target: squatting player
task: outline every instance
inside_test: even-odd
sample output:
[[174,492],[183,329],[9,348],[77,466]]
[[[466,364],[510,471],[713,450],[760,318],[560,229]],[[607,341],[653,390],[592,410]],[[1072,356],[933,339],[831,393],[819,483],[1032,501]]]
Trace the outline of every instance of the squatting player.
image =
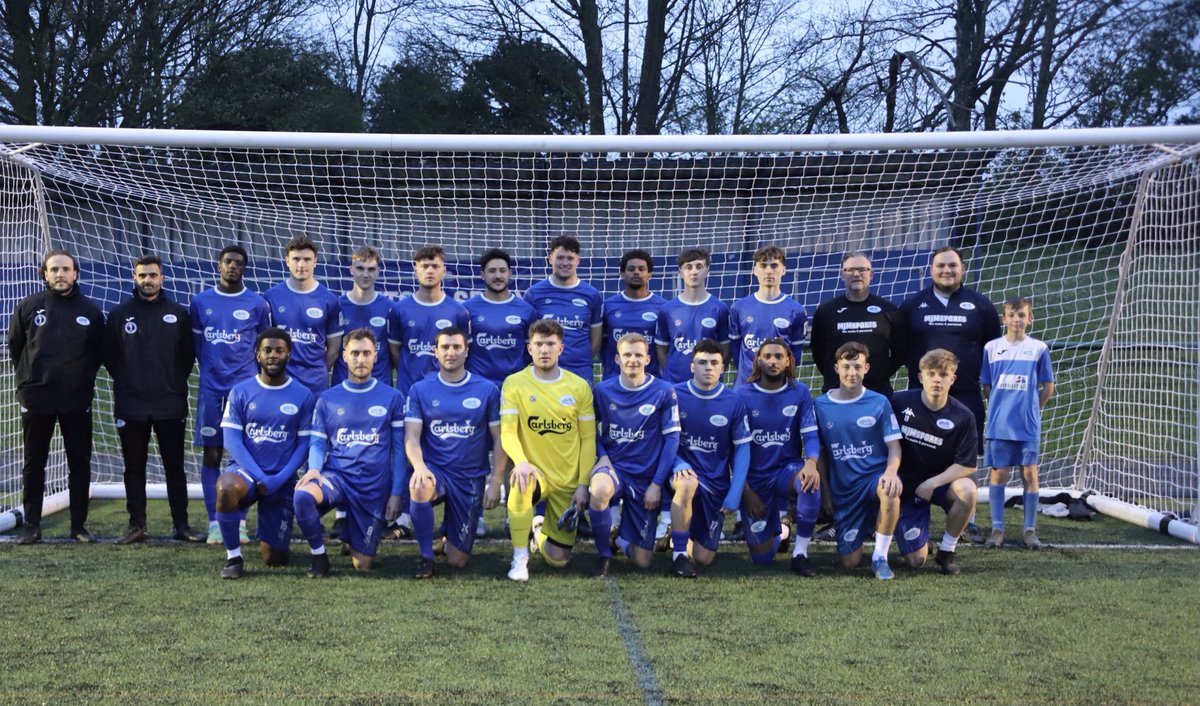
[[949,396],[958,362],[953,354],[943,349],[933,349],[920,359],[921,390],[905,390],[893,394],[892,405],[898,417],[902,435],[900,477],[903,486],[899,516],[895,532],[898,549],[909,566],[921,567],[927,559],[931,507],[937,505],[946,512],[946,526],[935,560],[943,574],[956,575],[961,571],[955,555],[958,540],[975,505],[977,490],[971,476],[976,471],[977,447],[974,418],[969,409]]
[[[620,531],[615,543],[638,568],[648,568],[652,559],[662,486],[672,474],[679,443],[679,416],[675,391],[668,383],[645,372],[651,353],[649,340],[637,333],[626,333],[617,342],[617,354],[621,368],[620,376],[602,381],[595,388],[598,462],[591,475],[589,516],[598,553],[594,576],[607,576],[611,554],[610,535],[612,521],[609,506],[615,497],[621,500]],[[673,479],[674,500],[672,510],[678,505],[682,527],[682,505],[690,505],[696,486],[695,474],[677,474]],[[682,561],[674,560],[675,569],[685,576],[695,576],[684,554]],[[686,540],[682,547],[676,546],[675,553],[686,552]]]
[[817,466],[820,450],[813,399],[807,386],[791,376],[795,366],[792,350],[785,338],[771,337],[763,341],[754,359],[754,368],[747,381],[737,392],[749,413],[749,425],[752,437],[750,445],[750,467],[741,506],[746,540],[753,563],[768,564],[789,538],[780,519],[788,514],[791,498],[796,497],[795,542],[791,567],[798,574],[809,577],[816,575],[807,554],[820,506],[820,477]]
[[[754,360],[761,342],[769,338],[781,338],[786,341],[796,362],[800,361],[807,317],[802,305],[782,292],[782,280],[787,271],[785,251],[777,246],[767,245],[754,252],[753,272],[758,282],[757,290],[734,303],[730,309],[729,322],[729,336],[732,346],[732,358],[738,368],[734,386],[742,385],[754,370]],[[794,378],[796,370],[788,372]]]
[[[440,371],[416,383],[410,389],[405,412],[405,444],[412,471],[409,483],[411,513],[420,556],[415,576],[420,579],[434,575],[434,501],[445,500],[446,556],[450,566],[463,567],[469,560],[483,507],[496,507],[508,460],[500,443],[499,389],[487,379],[468,372],[465,368],[468,352],[468,334],[456,327],[447,327],[438,332],[434,340]],[[485,497],[489,450],[493,451],[492,478]]]
[[1024,487],[1023,507],[1024,511],[1023,541],[1026,547],[1037,548],[1042,545],[1036,535],[1036,522],[1038,498],[1038,463],[1041,432],[1041,411],[1053,393],[1055,385],[1048,348],[1045,343],[1027,335],[1026,330],[1033,320],[1032,305],[1029,299],[1017,296],[1004,302],[1005,335],[988,342],[985,347],[981,380],[988,397],[988,413],[985,432],[985,462],[990,469],[989,499],[992,527],[987,543],[990,548],[1002,546],[1004,539],[1003,511],[1005,487],[1011,467],[1020,466]]
[[691,359],[692,379],[675,386],[679,406],[681,430],[678,457],[674,470],[673,484],[690,475],[695,477],[697,487],[690,505],[685,505],[680,497],[681,510],[677,518],[673,503],[671,538],[676,575],[688,577],[680,557],[687,559],[686,548],[691,541],[691,560],[705,567],[715,560],[725,516],[737,512],[750,463],[750,443],[752,436],[748,422],[749,413],[741,396],[720,382],[725,360],[724,347],[711,338],[702,338],[693,345]]
[[577,271],[580,260],[580,242],[572,236],[558,236],[549,243],[548,258],[552,268],[550,276],[534,284],[526,291],[525,298],[534,308],[538,319],[553,319],[563,329],[564,345],[561,367],[580,377],[590,386],[594,381],[593,358],[600,348],[602,341],[602,296],[596,288],[578,277]]
[[312,555],[308,575],[313,578],[328,575],[330,566],[324,543],[320,516],[331,508],[344,508],[348,512],[341,540],[349,546],[353,565],[357,570],[371,569],[387,514],[398,512],[399,494],[407,479],[407,465],[404,451],[403,428],[404,395],[372,377],[378,345],[371,329],[359,328],[346,335],[342,355],[348,367],[348,377],[344,382],[325,391],[316,401],[312,425],[312,438],[307,459],[308,470],[296,485],[294,505],[298,524],[309,544]]
[[873,526],[876,534],[871,567],[877,579],[895,578],[886,558],[898,517],[902,485],[898,474],[901,458],[900,431],[888,399],[862,385],[869,369],[868,350],[862,343],[850,342],[839,347],[835,354],[835,364],[839,377],[840,386],[816,399],[816,414],[821,437],[826,479],[832,500],[834,520],[837,528],[837,551],[843,568],[856,568],[860,562],[865,533]]
[[272,323],[287,330],[292,338],[294,348],[289,365],[289,372],[316,396],[329,387],[330,369],[340,350],[343,332],[338,297],[314,277],[317,263],[317,245],[308,236],[296,236],[285,245],[285,261],[290,276],[263,294],[270,306]]
[[528,581],[529,540],[533,521],[533,505],[540,498],[547,502],[547,519],[533,543],[551,566],[561,567],[567,563],[575,541],[575,529],[558,527],[558,518],[573,504],[579,509],[587,507],[589,474],[596,457],[596,428],[591,387],[585,380],[557,365],[563,350],[563,329],[555,320],[541,318],[530,327],[527,346],[532,359],[531,366],[508,377],[503,384],[500,413],[502,447],[515,464],[509,479],[508,509],[510,534],[514,549],[508,577],[516,581]]
[[729,361],[729,307],[707,290],[707,281],[711,265],[711,257],[707,250],[690,248],[682,251],[678,257],[678,268],[683,287],[680,294],[666,303],[660,311],[655,334],[655,342],[663,379],[673,383],[684,383],[692,379],[691,358],[694,347],[701,339],[713,339],[721,345],[724,362]]
[[238,579],[244,574],[238,529],[245,510],[258,503],[258,535],[262,560],[269,566],[285,566],[289,559],[289,544],[292,526],[294,481],[306,458],[314,403],[312,392],[287,373],[292,342],[286,330],[270,327],[257,336],[254,351],[260,371],[256,376],[238,383],[231,390],[222,423],[224,447],[229,451],[231,460],[226,472],[218,478],[216,516],[228,556],[220,576],[229,579]]
[[[192,298],[189,309],[199,370],[199,384],[197,393],[194,444],[202,447],[201,485],[208,517],[208,544],[223,543],[221,530],[216,518],[216,487],[224,452],[221,421],[229,393],[235,384],[257,374],[255,337],[270,326],[269,306],[265,299],[245,286],[244,277],[248,261],[247,253],[240,245],[232,244],[221,249],[217,259],[218,283],[211,289],[204,290]],[[242,543],[249,542],[241,522]]]

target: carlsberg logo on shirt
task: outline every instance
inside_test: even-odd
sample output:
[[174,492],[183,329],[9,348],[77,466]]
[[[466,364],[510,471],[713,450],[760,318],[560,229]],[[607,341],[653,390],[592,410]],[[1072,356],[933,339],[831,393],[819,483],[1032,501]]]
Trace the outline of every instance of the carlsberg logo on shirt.
[[335,442],[346,447],[377,445],[381,440],[381,436],[379,430],[355,430],[343,428],[339,428],[335,435]]
[[527,426],[531,431],[535,432],[539,435],[554,434],[564,434],[572,431],[572,422],[565,420],[558,420],[536,416],[530,416],[527,421]]
[[476,432],[476,426],[470,423],[463,423],[449,422],[439,419],[434,419],[430,425],[430,432],[442,439],[456,438],[461,439],[468,439]]
[[640,429],[630,429],[615,425],[609,425],[607,436],[617,443],[631,443],[637,441],[645,440],[645,431]]
[[714,437],[705,438],[684,434],[683,439],[683,445],[691,450],[702,453],[716,453],[720,442]]
[[220,344],[231,345],[241,341],[241,333],[234,331],[227,331],[209,326],[204,329],[204,337],[206,342],[213,344]]
[[251,422],[245,425],[244,430],[246,437],[255,443],[282,443],[289,439],[289,432],[283,428],[274,428],[268,425],[262,425],[255,422]]
[[477,345],[487,350],[511,350],[516,348],[517,344],[516,336],[512,334],[504,335],[495,335],[482,332],[476,335],[475,340]]
[[754,433],[753,442],[763,448],[779,446],[790,441],[791,437],[790,432],[779,432],[758,430]]

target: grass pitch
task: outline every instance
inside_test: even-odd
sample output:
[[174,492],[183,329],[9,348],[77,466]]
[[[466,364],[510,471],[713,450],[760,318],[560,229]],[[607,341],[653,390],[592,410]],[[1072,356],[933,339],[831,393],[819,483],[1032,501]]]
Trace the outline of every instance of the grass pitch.
[[[0,542],[0,580],[7,606],[0,621],[0,702],[175,703],[353,702],[396,703],[735,703],[892,704],[941,703],[1195,703],[1200,696],[1200,550],[1099,515],[1091,522],[1038,518],[1043,539],[1059,547],[1044,550],[960,548],[961,577],[942,577],[935,569],[897,570],[897,580],[886,583],[835,569],[832,544],[816,543],[811,554],[823,573],[806,581],[790,574],[784,557],[768,568],[754,567],[740,545],[724,544],[717,562],[693,582],[667,577],[665,556],[644,574],[618,560],[614,578],[599,581],[586,576],[594,551],[589,540],[564,572],[534,560],[528,585],[503,579],[511,550],[496,532],[479,544],[471,566],[421,582],[410,579],[417,550],[412,542],[384,544],[379,570],[360,576],[334,553],[335,574],[323,581],[304,578],[308,549],[297,543],[292,568],[266,569],[253,551],[247,552],[247,576],[238,582],[218,579],[223,550],[160,540],[130,547],[52,542],[27,548]],[[123,502],[93,502],[91,530],[109,541],[125,529]],[[164,535],[170,523],[164,501],[150,502],[151,533]],[[48,539],[65,535],[67,519],[63,512],[44,522]],[[1017,512],[1010,511],[1009,526],[1020,526]]]

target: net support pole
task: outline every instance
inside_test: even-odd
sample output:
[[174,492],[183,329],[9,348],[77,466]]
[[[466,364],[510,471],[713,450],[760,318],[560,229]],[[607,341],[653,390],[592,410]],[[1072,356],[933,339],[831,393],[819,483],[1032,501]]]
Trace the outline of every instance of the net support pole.
[[1109,516],[1195,544],[1200,544],[1200,526],[1186,522],[1172,516],[1106,496],[1098,494],[1090,494],[1085,497],[1085,502],[1095,510]]
[[[123,483],[92,483],[90,487],[90,499],[126,499],[126,493]],[[67,509],[69,505],[69,492],[61,491],[47,496],[43,502],[43,517]],[[22,525],[24,520],[22,508],[14,508],[0,513],[0,533],[9,531]],[[148,483],[146,487],[146,498],[153,500],[162,500],[167,498],[166,483]],[[203,500],[203,492],[200,483],[189,483],[186,488],[189,500]]]

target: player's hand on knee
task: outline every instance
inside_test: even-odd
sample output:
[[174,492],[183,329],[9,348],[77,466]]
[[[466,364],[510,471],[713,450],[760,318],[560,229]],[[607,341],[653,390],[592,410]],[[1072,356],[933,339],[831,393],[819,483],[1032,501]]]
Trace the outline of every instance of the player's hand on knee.
[[512,472],[511,479],[511,483],[522,493],[533,487],[537,477],[537,469],[533,465],[526,461],[522,461],[515,466]]
[[589,507],[590,499],[589,487],[586,485],[579,485],[573,495],[572,500],[581,510],[585,510]]
[[323,477],[319,469],[308,469],[305,473],[304,473],[296,484],[295,488],[300,488],[311,482],[319,484],[323,478]]
[[816,467],[815,462],[810,460],[804,464],[799,473],[800,477],[802,490],[806,492],[816,490],[820,488],[820,475]]
[[659,506],[661,498],[661,487],[655,483],[651,483],[645,492],[643,505],[648,510],[657,510]]
[[419,469],[414,469],[410,482],[410,490],[415,491],[413,492],[435,487],[436,481],[431,471],[426,467]]
[[683,467],[676,470],[672,476],[671,482],[673,487],[681,482],[685,482],[689,479],[696,479],[697,475],[693,469],[689,467]]
[[389,523],[395,520],[401,513],[401,505],[402,499],[400,495],[390,495],[385,507],[385,518]]

